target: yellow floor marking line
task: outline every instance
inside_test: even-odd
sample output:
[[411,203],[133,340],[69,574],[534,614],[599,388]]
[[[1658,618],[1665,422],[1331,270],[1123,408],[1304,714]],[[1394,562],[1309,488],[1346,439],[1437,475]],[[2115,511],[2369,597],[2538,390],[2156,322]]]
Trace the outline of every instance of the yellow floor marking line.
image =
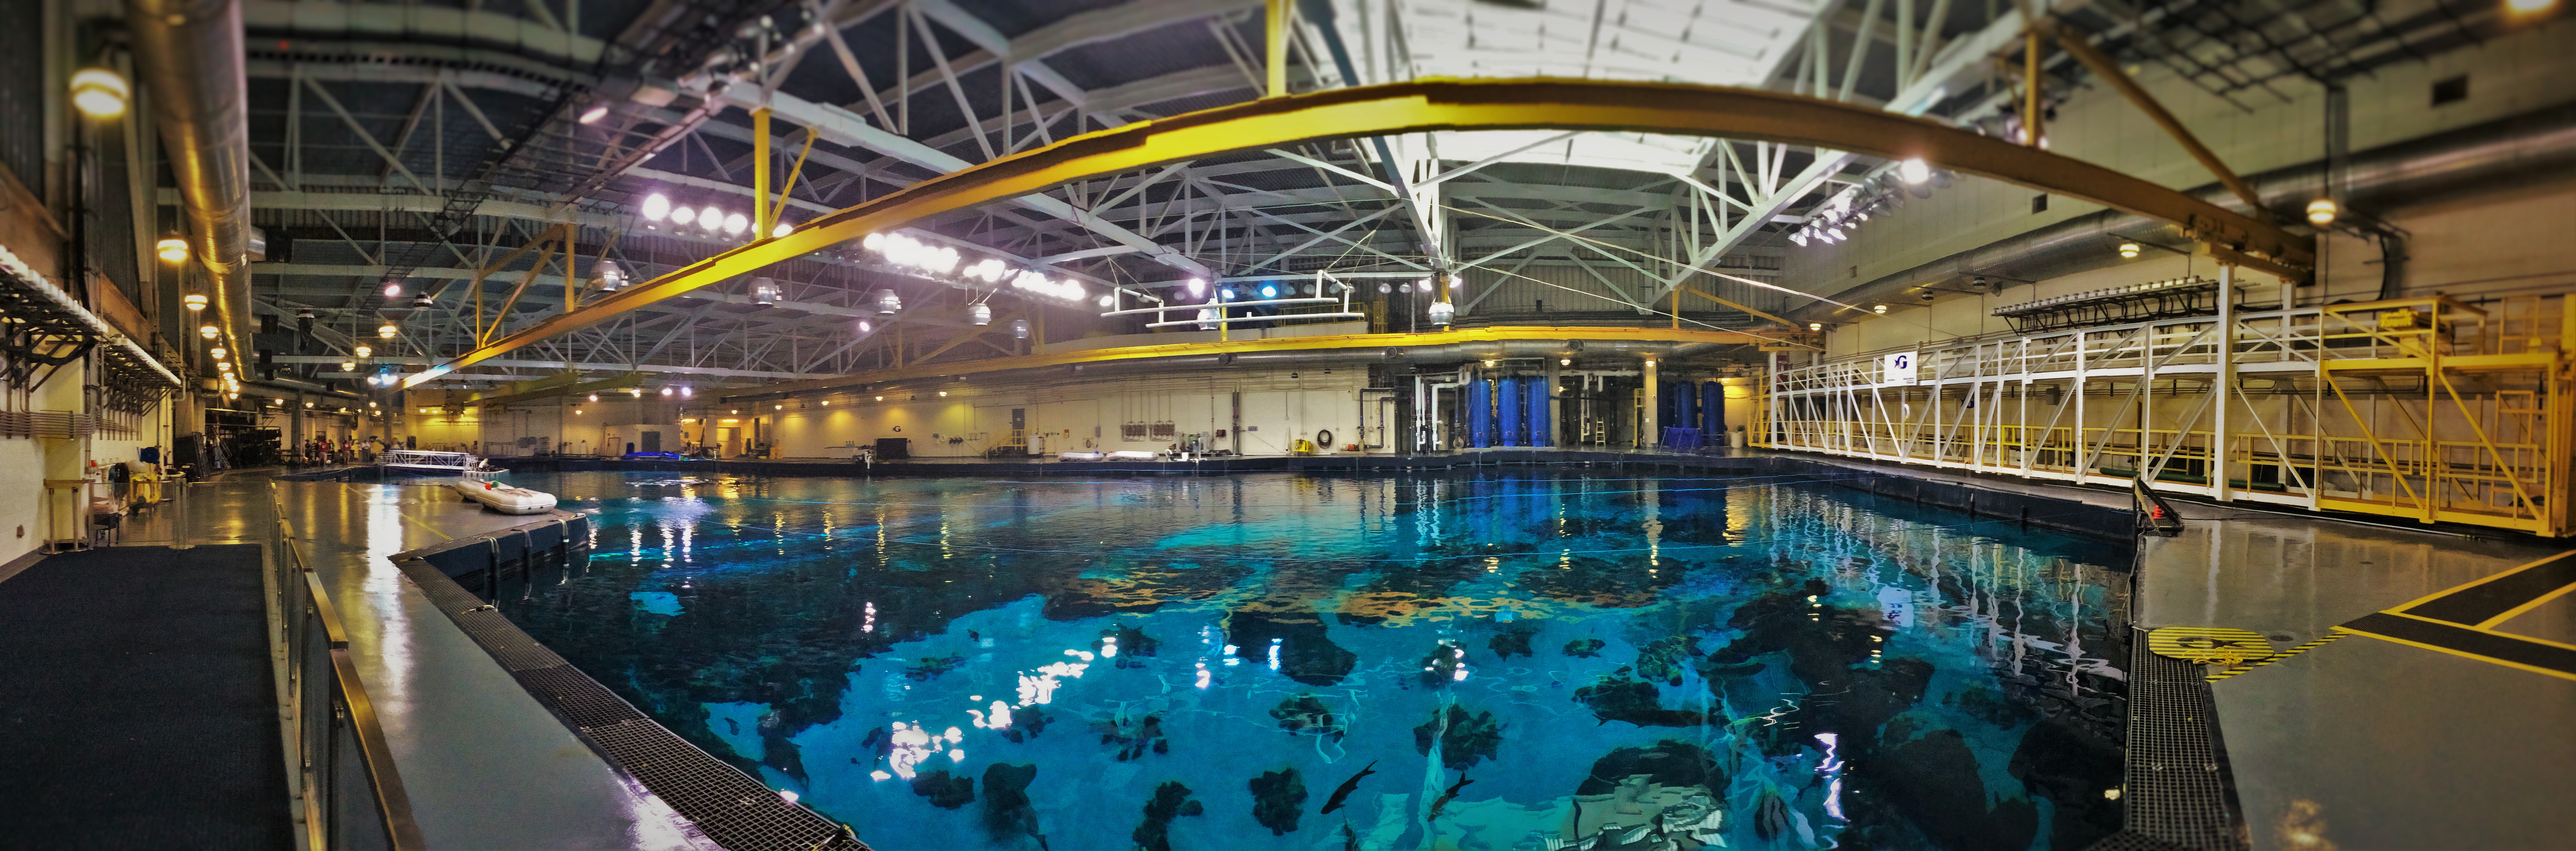
[[2402,611],[2474,587],[2495,581],[2575,555],[2576,550],[2569,550],[2552,555],[2503,571],[2435,592],[2383,610],[2391,612]]
[[[2576,680],[2576,672],[2526,663],[2378,633],[2349,626],[2339,626],[2334,628],[2339,631],[2483,662],[2564,679]],[[2520,640],[2537,641],[2519,636],[2512,637]]]
[[2490,618],[2475,625],[2474,628],[2490,630],[2511,619],[2576,590],[2576,583],[2570,583]]

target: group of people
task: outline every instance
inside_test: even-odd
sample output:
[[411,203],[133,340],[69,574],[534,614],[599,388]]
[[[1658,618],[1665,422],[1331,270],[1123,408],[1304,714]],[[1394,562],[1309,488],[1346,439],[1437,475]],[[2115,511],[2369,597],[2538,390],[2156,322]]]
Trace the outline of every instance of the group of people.
[[375,455],[389,447],[381,437],[367,436],[348,440],[334,440],[328,437],[316,437],[306,441],[297,454],[295,462],[306,465],[371,462]]

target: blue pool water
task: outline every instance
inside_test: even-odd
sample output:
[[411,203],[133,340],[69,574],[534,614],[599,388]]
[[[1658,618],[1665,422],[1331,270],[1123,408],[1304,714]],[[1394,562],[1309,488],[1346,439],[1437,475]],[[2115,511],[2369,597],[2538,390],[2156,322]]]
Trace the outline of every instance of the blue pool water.
[[853,829],[876,849],[1395,848],[2080,848],[2117,828],[2122,678],[2116,639],[2126,627],[2126,549],[1801,482],[1535,473],[1409,476],[970,480],[721,477],[682,482],[669,473],[512,474],[512,480],[602,512],[588,562],[501,592],[503,610],[535,636],[682,736]]

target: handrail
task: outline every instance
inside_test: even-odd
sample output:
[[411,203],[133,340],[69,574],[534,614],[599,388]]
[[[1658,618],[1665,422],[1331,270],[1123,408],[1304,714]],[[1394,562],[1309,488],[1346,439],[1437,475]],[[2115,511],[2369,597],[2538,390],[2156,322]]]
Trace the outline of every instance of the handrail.
[[[366,772],[373,805],[384,832],[384,847],[397,851],[415,851],[426,848],[383,729],[350,650],[347,630],[337,607],[301,549],[274,482],[270,483],[281,544],[302,582],[303,605],[284,607],[298,623],[308,617],[322,629],[331,687],[337,703],[322,730],[323,741],[313,741],[314,723],[306,720],[313,708],[304,706],[302,679],[311,627],[291,628],[287,636],[293,647],[297,724],[303,740],[298,743],[306,769],[302,778],[309,849],[316,851],[343,847],[331,825],[336,820],[320,799],[340,787],[329,773],[337,769],[338,738],[343,728],[354,738],[361,767]],[[288,594],[288,587],[281,582],[279,592]]]

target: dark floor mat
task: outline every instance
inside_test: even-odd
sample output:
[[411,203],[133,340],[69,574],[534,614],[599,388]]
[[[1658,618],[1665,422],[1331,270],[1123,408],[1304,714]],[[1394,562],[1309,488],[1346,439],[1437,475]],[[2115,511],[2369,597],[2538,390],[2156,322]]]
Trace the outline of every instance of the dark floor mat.
[[263,599],[261,547],[242,543],[175,550],[158,547],[115,548],[52,556],[0,584],[0,767],[0,846],[36,848],[287,848],[293,838]]

